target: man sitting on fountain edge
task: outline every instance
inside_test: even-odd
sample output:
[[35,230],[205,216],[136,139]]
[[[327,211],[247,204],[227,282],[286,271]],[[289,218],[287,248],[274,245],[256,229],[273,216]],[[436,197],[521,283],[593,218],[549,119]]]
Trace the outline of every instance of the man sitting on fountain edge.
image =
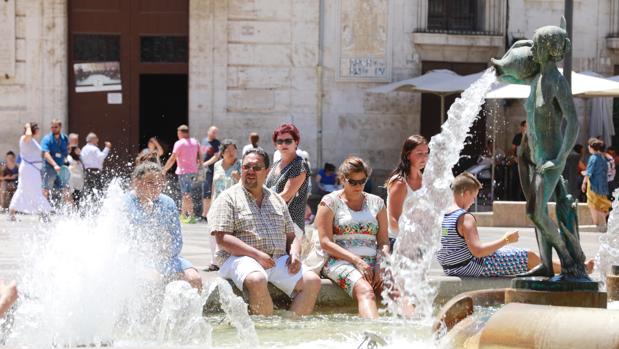
[[[290,310],[298,315],[306,315],[312,312],[319,292],[321,283],[318,275],[302,266],[299,256],[302,236],[295,236],[294,224],[284,200],[274,192],[264,186],[269,167],[269,157],[262,148],[250,149],[243,155],[242,164],[241,182],[220,194],[208,213],[209,232],[216,237],[218,248],[216,262],[220,268],[219,275],[225,279],[232,280],[239,289],[246,289],[249,295],[249,307],[252,314],[269,315],[273,314],[273,304],[266,284],[270,282],[293,299]],[[290,246],[288,253],[286,247]]]

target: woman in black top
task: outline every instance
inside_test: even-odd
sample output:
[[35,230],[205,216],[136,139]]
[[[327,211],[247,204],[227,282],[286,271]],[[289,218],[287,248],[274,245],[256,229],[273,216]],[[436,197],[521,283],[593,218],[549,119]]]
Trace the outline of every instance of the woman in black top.
[[281,159],[274,163],[266,181],[266,186],[280,195],[288,204],[290,214],[295,224],[299,227],[302,233],[304,230],[304,216],[307,199],[308,186],[310,169],[307,164],[296,152],[300,139],[299,130],[292,124],[284,124],[275,129],[272,138],[276,148],[281,153]]

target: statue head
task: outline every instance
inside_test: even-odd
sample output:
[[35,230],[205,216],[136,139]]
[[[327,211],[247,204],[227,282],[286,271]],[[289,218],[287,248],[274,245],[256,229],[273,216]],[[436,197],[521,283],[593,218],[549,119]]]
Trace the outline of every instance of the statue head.
[[571,43],[565,29],[565,19],[562,18],[560,27],[554,26],[545,26],[536,30],[533,37],[533,45],[531,49],[534,60],[539,63],[544,63],[549,61],[556,62],[562,60],[566,52],[570,51]]

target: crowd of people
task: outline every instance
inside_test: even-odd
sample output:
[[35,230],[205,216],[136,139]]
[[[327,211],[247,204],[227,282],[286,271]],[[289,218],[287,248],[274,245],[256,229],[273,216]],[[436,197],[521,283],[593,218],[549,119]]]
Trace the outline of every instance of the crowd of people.
[[102,193],[104,184],[101,171],[103,166],[103,162],[110,152],[111,144],[107,141],[103,150],[98,148],[98,139],[95,133],[90,133],[86,138],[86,143],[83,148],[79,148],[79,136],[73,133],[68,135],[62,133],[62,123],[58,120],[52,120],[50,127],[50,132],[41,138],[41,130],[36,122],[27,123],[24,127],[23,133],[19,140],[19,157],[12,151],[7,152],[4,163],[0,168],[0,201],[3,209],[8,210],[10,220],[16,220],[16,213],[39,214],[46,220],[53,209],[53,202],[62,202],[67,207],[79,208],[82,198],[87,196],[93,198]]
[[[282,124],[273,131],[271,139],[276,151],[272,159],[259,144],[259,135],[252,132],[240,155],[235,140],[218,141],[218,127],[211,127],[201,142],[191,136],[188,125],[178,126],[176,142],[166,162],[162,164],[163,148],[154,136],[137,157],[132,175],[131,190],[124,199],[130,226],[129,233],[143,230],[136,227],[153,227],[149,240],[165,239],[169,246],[161,251],[160,263],[153,265],[165,279],[184,279],[199,290],[203,285],[198,270],[180,254],[183,245],[181,223],[191,224],[201,219],[207,223],[206,231],[211,237],[210,247],[213,258],[206,271],[214,271],[248,293],[251,313],[271,315],[274,307],[267,288],[269,282],[292,298],[290,310],[299,315],[311,314],[321,286],[320,277],[329,278],[357,302],[360,316],[370,318],[378,317],[376,301],[380,298],[385,275],[380,262],[391,253],[398,238],[404,202],[422,187],[422,174],[429,157],[428,141],[420,135],[413,135],[405,140],[396,166],[385,182],[387,201],[364,190],[373,172],[367,162],[359,156],[349,156],[338,167],[328,163],[315,176],[316,190],[321,196],[313,224],[320,246],[326,256],[319,266],[307,267],[303,262],[303,240],[307,239],[308,199],[312,191],[312,174],[308,154],[300,149],[301,133],[294,124]],[[63,135],[60,121],[54,120],[47,135],[39,142],[40,130],[36,123],[26,124],[20,140],[19,160],[9,151],[2,171],[3,205],[7,202],[11,220],[16,212],[47,215],[53,210],[50,201],[54,190],[59,202],[78,208],[84,198],[97,197],[104,189],[102,169],[112,147],[108,141],[101,150],[97,134],[87,134],[85,145],[80,149],[78,134]],[[452,184],[453,202],[443,221],[442,246],[436,257],[447,275],[482,277],[512,275],[526,272],[540,263],[539,256],[531,251],[506,246],[518,242],[518,231],[507,232],[502,239],[486,243],[481,242],[473,216],[468,212],[482,186],[476,175],[466,172],[457,176]],[[596,219],[604,222],[608,211],[608,161],[599,140],[593,138],[589,143],[589,158],[582,185]],[[163,193],[167,174],[174,165],[180,194],[180,210],[173,199]],[[194,208],[193,189],[196,183],[201,183],[201,210]],[[589,260],[586,265],[591,270],[593,261]]]

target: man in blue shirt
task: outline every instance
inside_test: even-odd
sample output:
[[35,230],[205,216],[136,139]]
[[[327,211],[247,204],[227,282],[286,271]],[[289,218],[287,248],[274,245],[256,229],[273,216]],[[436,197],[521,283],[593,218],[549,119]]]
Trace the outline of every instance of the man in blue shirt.
[[65,165],[65,161],[68,155],[68,137],[61,132],[62,125],[60,120],[54,119],[51,123],[51,132],[44,137],[41,142],[41,147],[45,161],[45,165],[42,171],[43,187],[43,191],[46,198],[48,198],[50,189],[60,189],[66,202],[70,202],[68,187],[69,181],[69,173],[68,169]]

